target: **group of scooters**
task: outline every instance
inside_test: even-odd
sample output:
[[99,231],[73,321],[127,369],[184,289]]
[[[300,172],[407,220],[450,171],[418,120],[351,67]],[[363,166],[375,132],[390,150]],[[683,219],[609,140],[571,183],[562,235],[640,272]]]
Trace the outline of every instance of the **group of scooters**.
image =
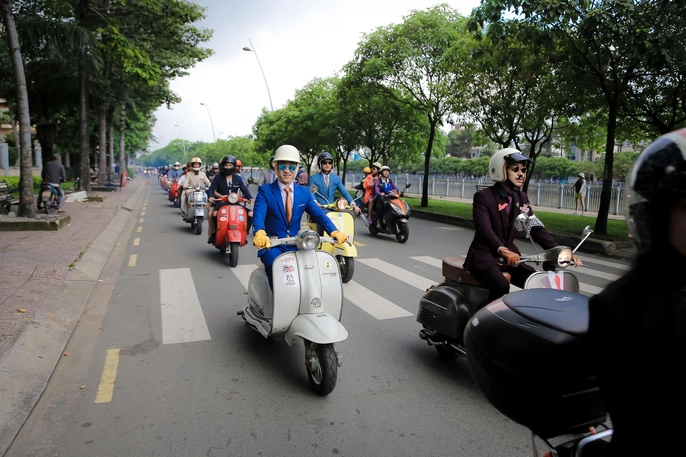
[[[535,456],[584,456],[603,448],[612,434],[596,381],[587,362],[585,338],[588,322],[588,298],[580,294],[578,279],[565,268],[573,264],[573,255],[592,232],[587,226],[577,247],[558,246],[539,253],[530,235],[531,227],[543,225],[535,216],[519,214],[514,227],[531,240],[535,254],[521,257],[520,262],[530,262],[542,268],[530,277],[522,290],[510,293],[491,303],[487,303],[488,290],[463,269],[461,259],[447,256],[443,261],[443,281],[429,288],[419,301],[416,319],[421,326],[419,337],[435,348],[442,359],[465,356],[475,381],[490,402],[506,416],[531,430]],[[304,341],[306,370],[311,388],[316,394],[327,395],[334,391],[343,357],[334,345],[345,340],[349,334],[340,321],[343,307],[343,284],[352,279],[357,252],[354,243],[354,215],[347,201],[339,200],[324,207],[337,228],[348,235],[348,242],[340,245],[326,233],[319,235],[312,220],[296,236],[271,240],[271,245],[288,244],[298,248],[282,254],[274,261],[270,288],[264,268],[253,269],[248,284],[248,305],[238,313],[248,326],[266,338],[284,339],[289,347],[297,337]],[[409,211],[400,194],[385,201],[382,225],[386,231],[407,240]],[[219,224],[240,219],[240,206],[226,204],[224,214],[217,219],[219,239]],[[238,195],[225,198],[245,204]],[[247,234],[247,211],[244,228]],[[244,238],[235,248],[245,244]]]

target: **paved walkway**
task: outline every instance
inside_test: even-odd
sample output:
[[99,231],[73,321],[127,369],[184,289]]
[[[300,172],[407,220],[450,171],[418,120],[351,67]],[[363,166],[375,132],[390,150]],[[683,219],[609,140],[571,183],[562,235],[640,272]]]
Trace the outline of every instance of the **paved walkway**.
[[[89,197],[101,197],[103,201],[66,202],[64,208],[70,219],[69,223],[57,231],[0,230],[0,456],[5,453],[40,397],[66,346],[115,243],[129,220],[137,216],[133,211],[147,186],[146,179],[135,179],[116,192],[88,192]],[[1,215],[0,223],[6,227],[23,218]]]

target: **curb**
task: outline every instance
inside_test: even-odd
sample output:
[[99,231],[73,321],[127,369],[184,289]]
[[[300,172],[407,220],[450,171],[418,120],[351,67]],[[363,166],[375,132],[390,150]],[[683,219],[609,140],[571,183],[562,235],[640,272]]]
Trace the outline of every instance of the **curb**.
[[103,269],[120,236],[128,222],[133,210],[142,197],[145,187],[140,184],[88,246],[84,254],[67,276],[49,303],[21,332],[12,346],[0,360],[0,392],[4,398],[9,399],[0,411],[0,455],[5,455],[17,435],[42,396],[52,374],[58,365],[75,328],[97,284]]

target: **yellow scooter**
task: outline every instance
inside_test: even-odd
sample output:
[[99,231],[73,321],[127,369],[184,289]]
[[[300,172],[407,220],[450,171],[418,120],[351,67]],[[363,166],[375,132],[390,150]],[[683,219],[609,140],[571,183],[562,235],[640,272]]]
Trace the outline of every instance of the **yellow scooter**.
[[[326,211],[328,216],[339,231],[346,234],[348,238],[348,242],[341,245],[336,245],[330,242],[322,242],[318,248],[331,254],[337,259],[341,275],[341,279],[343,283],[347,283],[352,279],[354,272],[354,260],[357,256],[357,249],[354,244],[355,224],[355,218],[354,211],[345,198],[340,198],[335,202],[320,206],[322,210]],[[315,231],[319,230],[316,221],[312,220],[308,217],[308,227]],[[310,186],[311,193],[317,193],[317,186]],[[328,237],[328,234],[322,233],[323,236]]]

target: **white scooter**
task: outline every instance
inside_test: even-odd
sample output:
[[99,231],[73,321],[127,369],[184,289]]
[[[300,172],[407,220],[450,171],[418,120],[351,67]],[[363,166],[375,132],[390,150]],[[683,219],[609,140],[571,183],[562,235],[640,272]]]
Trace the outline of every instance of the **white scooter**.
[[323,242],[337,242],[331,237],[321,237],[313,230],[301,229],[296,236],[269,240],[272,247],[284,244],[297,246],[297,250],[283,253],[276,258],[272,267],[273,291],[269,286],[265,268],[259,267],[252,272],[248,285],[248,306],[238,312],[249,326],[266,338],[283,337],[290,347],[295,337],[303,338],[305,346],[305,363],[311,387],[315,393],[325,396],[334,390],[337,380],[337,368],[342,364],[342,356],[334,347],[334,343],[345,340],[349,334],[340,322],[343,302],[343,291],[340,271],[336,258],[328,252],[315,249]]
[[206,211],[208,200],[208,198],[205,185],[197,185],[186,190],[187,194],[186,203],[187,201],[187,206],[185,209],[185,222],[190,223],[193,230],[196,235],[200,235],[202,231],[203,220],[206,216]]

